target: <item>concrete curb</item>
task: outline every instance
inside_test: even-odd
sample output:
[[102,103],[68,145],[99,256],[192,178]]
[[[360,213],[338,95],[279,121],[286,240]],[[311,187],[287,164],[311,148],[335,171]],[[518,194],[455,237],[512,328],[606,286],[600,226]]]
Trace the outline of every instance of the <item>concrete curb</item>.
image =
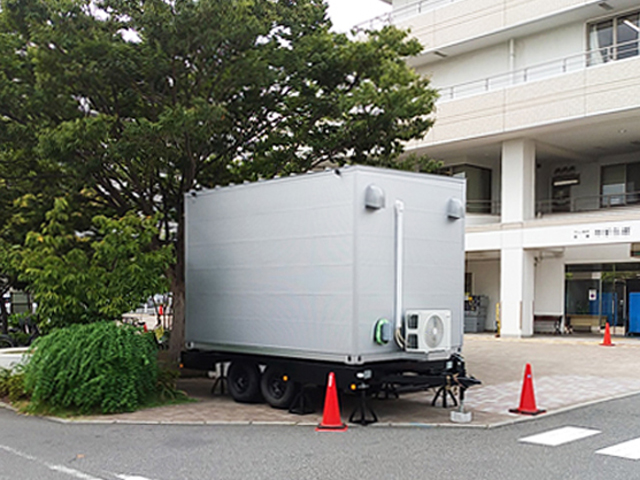
[[0,401],[0,408],[4,408],[11,411],[18,413],[17,409],[11,405],[6,403],[2,401]]
[[[606,397],[574,405],[564,407],[535,416],[519,416],[512,414],[513,418],[492,423],[474,424],[403,422],[380,422],[364,427],[358,424],[348,424],[349,428],[370,428],[374,429],[395,428],[438,429],[484,429],[489,430],[541,419],[598,404],[640,395],[640,390],[628,393]],[[317,422],[298,421],[263,421],[259,420],[231,421],[206,420],[194,421],[140,420],[108,419],[70,419],[47,416],[45,417],[37,417],[56,423],[72,425],[137,425],[142,426],[149,425],[200,426],[250,426],[273,427],[277,426],[300,427],[317,427]],[[0,407],[19,413],[15,408],[5,403],[0,402]]]

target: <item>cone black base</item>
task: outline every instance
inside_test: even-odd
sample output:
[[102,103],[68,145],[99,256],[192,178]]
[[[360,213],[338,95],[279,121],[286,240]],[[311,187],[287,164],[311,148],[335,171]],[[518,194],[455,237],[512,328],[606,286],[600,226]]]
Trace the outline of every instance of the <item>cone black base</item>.
[[344,431],[348,428],[346,424],[341,424],[343,425],[331,426],[327,426],[319,425],[316,427],[316,431]]
[[534,411],[526,411],[515,408],[516,409],[509,409],[510,414],[511,413],[515,413],[519,414],[535,416],[541,414],[546,413],[546,409],[541,409]]

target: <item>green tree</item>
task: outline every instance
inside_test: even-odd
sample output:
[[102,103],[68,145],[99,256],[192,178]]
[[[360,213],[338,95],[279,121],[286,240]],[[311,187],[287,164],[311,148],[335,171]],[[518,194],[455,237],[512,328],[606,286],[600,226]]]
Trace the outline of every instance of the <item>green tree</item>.
[[157,220],[152,218],[140,218],[131,212],[119,219],[96,216],[93,220],[93,229],[79,233],[73,229],[70,219],[74,214],[65,200],[57,199],[53,209],[47,213],[47,221],[39,232],[28,233],[25,247],[20,252],[20,268],[23,279],[27,281],[38,305],[38,312],[45,328],[62,327],[73,324],[118,319],[158,291],[165,291],[168,287],[164,273],[173,259],[170,245],[154,249]]
[[[146,216],[163,214],[158,244],[175,244],[176,261],[169,270],[174,300],[173,354],[181,350],[184,334],[184,194],[193,189],[309,170],[325,164],[340,165],[353,163],[395,167],[406,141],[422,137],[430,127],[436,93],[402,59],[420,53],[421,45],[391,26],[357,41],[333,32],[322,0],[96,0],[1,0],[0,38],[12,72],[0,76],[0,92],[5,92],[9,102],[0,102],[0,119],[7,128],[25,125],[30,135],[25,156],[38,162],[37,170],[60,175],[70,192],[91,190],[90,200],[120,215],[132,209]],[[21,101],[13,83],[29,91],[28,116],[13,119],[10,104]],[[425,163],[418,159],[403,162],[403,168],[417,168]]]

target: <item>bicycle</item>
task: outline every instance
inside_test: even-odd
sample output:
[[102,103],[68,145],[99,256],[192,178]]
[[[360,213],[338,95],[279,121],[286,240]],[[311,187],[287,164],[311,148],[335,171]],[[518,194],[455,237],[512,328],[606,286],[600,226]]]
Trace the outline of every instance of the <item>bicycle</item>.
[[8,335],[1,334],[0,337],[0,349],[8,348],[12,348],[16,346],[15,343],[12,338]]
[[36,338],[40,336],[40,332],[36,322],[33,319],[30,315],[19,318],[16,326],[10,326],[8,330],[8,334],[4,334],[0,335],[0,348],[26,347],[31,345]]

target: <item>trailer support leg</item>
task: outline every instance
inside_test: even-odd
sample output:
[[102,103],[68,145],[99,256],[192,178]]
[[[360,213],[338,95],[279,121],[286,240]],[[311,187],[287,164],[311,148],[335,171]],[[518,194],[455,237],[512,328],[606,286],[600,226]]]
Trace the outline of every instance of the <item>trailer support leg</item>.
[[450,396],[453,402],[453,406],[458,406],[458,403],[452,390],[448,383],[443,385],[437,390],[435,395],[432,401],[432,406],[435,406],[437,402],[439,397],[442,396],[442,407],[447,409],[447,397]]
[[219,385],[220,395],[225,395],[225,384],[226,386],[228,381],[225,372],[224,363],[216,363],[216,371],[217,377],[211,389],[211,394],[215,394]]
[[[367,398],[367,386],[360,386],[360,394],[358,403],[349,418],[349,423],[356,423],[364,426],[378,422],[378,417],[368,403]],[[368,414],[370,418],[366,418]]]
[[389,383],[384,383],[379,391],[374,394],[375,398],[380,399],[387,400],[392,397],[396,399],[400,398],[397,390],[393,384]]
[[300,415],[304,415],[308,414],[315,413],[315,409],[309,396],[307,392],[307,387],[303,386],[294,398],[289,409],[289,413]]

